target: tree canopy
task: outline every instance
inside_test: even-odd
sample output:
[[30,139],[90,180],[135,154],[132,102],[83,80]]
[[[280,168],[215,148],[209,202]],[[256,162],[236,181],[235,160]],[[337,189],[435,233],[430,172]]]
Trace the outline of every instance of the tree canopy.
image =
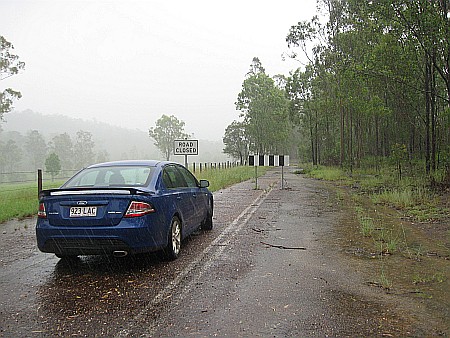
[[61,169],[61,165],[60,160],[57,154],[53,153],[52,153],[46,158],[45,163],[45,165],[46,171],[50,173],[52,180],[53,181],[56,176],[60,173]]
[[190,136],[184,132],[184,128],[185,124],[183,121],[177,119],[174,115],[168,116],[163,114],[155,123],[155,127],[151,127],[149,130],[149,136],[156,141],[154,143],[164,156],[166,160],[169,160],[171,155],[173,152],[174,140],[186,138]]
[[74,158],[76,167],[81,168],[85,167],[95,162],[95,158],[94,149],[95,143],[93,140],[93,136],[91,132],[81,130],[76,133],[76,137],[75,142],[73,149]]
[[300,61],[299,55],[306,55],[307,63],[292,71],[288,77],[267,75],[259,58],[254,57],[235,104],[243,121],[233,123],[227,127],[224,138],[225,152],[236,158],[241,157],[237,140],[245,142],[249,151],[263,154],[290,151],[289,145],[296,144],[298,157],[316,164],[336,164],[350,169],[368,163],[377,163],[385,158],[395,159],[397,167],[401,168],[399,161],[424,164],[424,171],[429,174],[439,168],[450,169],[450,25],[449,2],[438,0],[388,0],[370,1],[348,0],[317,0],[318,8],[323,16],[300,22],[291,27],[286,37],[290,57]]
[[248,142],[246,134],[246,126],[244,122],[233,121],[226,129],[223,138],[223,142],[225,146],[223,150],[224,153],[229,155],[236,159],[240,159],[239,160],[242,165],[248,154]]
[[288,137],[291,129],[287,114],[288,102],[285,96],[283,88],[280,88],[272,78],[267,75],[259,59],[254,57],[250,69],[242,85],[242,89],[238,96],[236,103],[236,109],[240,111],[244,122],[246,138],[248,141],[248,146],[250,151],[260,154],[277,153],[282,153],[286,150]]
[[436,0],[401,0],[391,1],[325,0],[318,3],[328,16],[328,21],[324,24],[317,17],[292,26],[286,38],[289,47],[293,50],[292,57],[296,58],[298,49],[304,51],[307,45],[313,45],[312,54],[308,54],[309,63],[305,68],[294,71],[287,81],[286,92],[290,102],[290,117],[310,138],[310,158],[315,163],[337,163],[350,168],[368,157],[390,156],[396,147],[404,144],[410,161],[425,159],[425,171],[435,170],[438,165],[448,165],[449,142],[450,112],[449,70],[450,52],[450,19],[448,15],[448,2]]
[[[14,49],[13,45],[0,35],[0,80],[3,80],[7,78],[16,74],[25,67],[25,63],[20,61],[18,56],[12,53],[13,48]],[[0,121],[3,121],[3,114],[10,112],[13,108],[12,104],[15,99],[20,99],[22,95],[19,91],[16,91],[10,88],[7,88],[0,92]]]

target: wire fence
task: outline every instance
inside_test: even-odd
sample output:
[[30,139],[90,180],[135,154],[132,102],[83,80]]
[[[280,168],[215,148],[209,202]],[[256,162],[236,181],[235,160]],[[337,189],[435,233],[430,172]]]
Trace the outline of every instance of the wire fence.
[[[70,169],[66,170],[62,170],[56,175],[52,177],[51,173],[43,170],[41,170],[39,175],[38,170],[34,171],[1,172],[0,173],[0,192],[8,192],[24,190],[28,190],[32,187],[37,187],[41,184],[45,186],[54,182],[64,182],[73,176],[80,169]],[[227,161],[229,162],[193,162],[188,164],[188,168],[194,173],[201,173],[202,171],[213,170],[217,170],[240,166],[239,162]],[[42,179],[40,184],[40,179]]]
[[200,172],[200,173],[205,170],[212,169],[224,169],[234,167],[242,165],[238,162],[226,161],[228,162],[201,162],[197,163],[195,162],[188,164],[188,169],[189,169],[194,173]]
[[[0,172],[0,192],[9,192],[14,191],[27,190],[31,187],[37,187],[38,183],[38,171],[20,171],[16,172]],[[68,179],[74,175],[78,170],[74,169],[69,170],[61,170],[56,176],[52,177],[50,173],[42,170],[42,182],[45,182],[45,184],[55,181],[64,181]]]

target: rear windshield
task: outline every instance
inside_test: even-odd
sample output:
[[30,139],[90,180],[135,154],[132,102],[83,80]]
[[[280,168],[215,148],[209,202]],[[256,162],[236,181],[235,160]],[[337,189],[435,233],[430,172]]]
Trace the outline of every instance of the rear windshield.
[[65,188],[80,187],[98,187],[121,186],[126,186],[141,187],[148,186],[149,183],[155,170],[155,167],[139,166],[111,166],[109,167],[87,168],[77,174],[62,186]]

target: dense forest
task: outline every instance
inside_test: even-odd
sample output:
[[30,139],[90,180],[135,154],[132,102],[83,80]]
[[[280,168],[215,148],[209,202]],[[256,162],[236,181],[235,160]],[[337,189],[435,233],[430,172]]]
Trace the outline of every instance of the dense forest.
[[[249,152],[287,152],[294,138],[300,160],[310,161],[315,164],[332,164],[351,169],[361,166],[377,165],[386,159],[416,165],[425,173],[448,169],[450,161],[450,21],[448,0],[385,0],[371,1],[349,0],[319,0],[318,5],[319,15],[291,27],[286,38],[291,57],[300,60],[307,56],[308,63],[291,72],[289,77],[278,76],[268,77],[259,59],[254,58],[250,71],[246,76],[235,107],[242,112],[242,121],[234,121],[227,129],[224,137],[225,151],[237,158]],[[269,139],[270,148],[263,143]]]

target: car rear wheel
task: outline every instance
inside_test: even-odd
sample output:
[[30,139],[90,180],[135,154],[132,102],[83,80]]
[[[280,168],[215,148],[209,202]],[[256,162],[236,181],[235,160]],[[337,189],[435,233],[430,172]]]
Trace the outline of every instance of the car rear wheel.
[[167,246],[165,250],[165,255],[169,260],[173,260],[177,258],[178,258],[181,248],[181,222],[178,217],[173,217],[172,221],[171,222],[171,228],[169,234],[168,242]]

